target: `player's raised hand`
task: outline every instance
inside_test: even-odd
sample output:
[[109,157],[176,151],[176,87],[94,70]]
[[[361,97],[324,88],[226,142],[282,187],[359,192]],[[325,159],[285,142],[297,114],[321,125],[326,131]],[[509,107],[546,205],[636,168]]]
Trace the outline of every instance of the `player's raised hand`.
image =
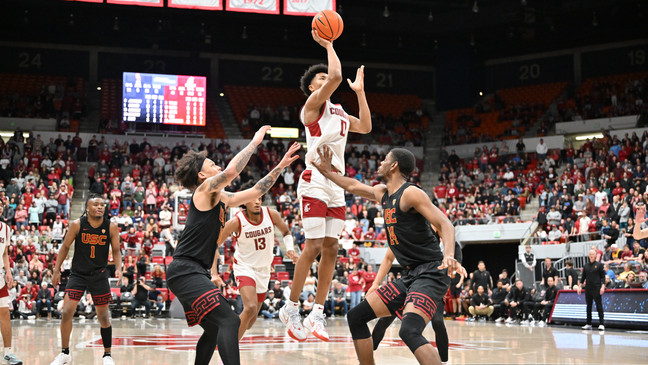
[[347,78],[347,81],[351,89],[356,93],[364,91],[364,65],[360,66],[357,70],[355,81],[352,82],[351,80]]
[[313,39],[320,45],[325,48],[328,46],[332,45],[332,41],[327,40],[321,37],[320,36],[318,32],[314,29],[311,31]]
[[258,145],[259,144],[262,142],[266,134],[271,128],[271,126],[267,125],[265,125],[261,127],[255,134],[252,141]]
[[438,269],[443,270],[441,269],[448,269],[447,274],[448,272],[448,276],[452,277],[453,276],[453,272],[455,272],[463,276],[463,277],[467,277],[467,273],[465,269],[457,260],[451,257],[444,256],[442,263],[443,264],[438,267]]
[[280,167],[283,168],[290,166],[293,162],[299,158],[299,155],[295,153],[301,148],[301,144],[297,143],[299,142],[294,142],[290,147],[282,159],[279,164]]
[[313,164],[319,171],[323,173],[328,172],[332,170],[332,151],[329,146],[324,146],[317,150],[319,158],[319,162],[311,160],[311,164]]

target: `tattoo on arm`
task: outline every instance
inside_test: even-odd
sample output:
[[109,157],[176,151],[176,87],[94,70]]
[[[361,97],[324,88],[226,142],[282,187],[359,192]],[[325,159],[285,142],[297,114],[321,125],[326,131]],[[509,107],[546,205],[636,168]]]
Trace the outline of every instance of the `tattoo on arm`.
[[275,183],[283,168],[276,167],[269,173],[265,177],[255,184],[254,189],[258,190],[261,194],[265,194]]
[[234,157],[228,166],[232,164],[235,168],[238,175],[241,173],[247,164],[249,160],[255,151],[257,146],[251,143],[240,152]]

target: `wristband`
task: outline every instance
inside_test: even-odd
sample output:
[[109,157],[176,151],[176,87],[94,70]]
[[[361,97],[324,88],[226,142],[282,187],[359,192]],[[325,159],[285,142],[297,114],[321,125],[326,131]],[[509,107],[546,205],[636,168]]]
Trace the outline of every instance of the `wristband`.
[[286,249],[286,251],[294,251],[294,240],[292,235],[287,235],[283,237],[283,241]]

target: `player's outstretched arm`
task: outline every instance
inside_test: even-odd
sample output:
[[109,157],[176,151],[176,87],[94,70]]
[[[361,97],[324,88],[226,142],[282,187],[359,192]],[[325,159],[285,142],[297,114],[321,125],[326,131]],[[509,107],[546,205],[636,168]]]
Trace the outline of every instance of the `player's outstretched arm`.
[[304,124],[307,125],[313,123],[321,113],[321,107],[331,96],[342,82],[342,69],[340,61],[333,47],[332,42],[321,38],[315,30],[312,30],[312,37],[316,42],[327,50],[328,74],[325,83],[318,89],[309,96],[304,106],[305,116]]
[[235,193],[222,194],[221,199],[226,206],[237,206],[254,200],[262,196],[269,191],[272,186],[273,186],[283,170],[285,168],[289,166],[300,156],[295,153],[302,147],[299,143],[295,142],[290,147],[280,162],[273,170],[260,180],[251,188]]
[[263,140],[267,131],[269,131],[271,127],[267,125],[260,128],[255,134],[251,142],[231,160],[227,167],[220,173],[212,177],[206,179],[196,190],[196,192],[201,193],[205,192],[210,193],[218,193],[228,185],[241,173],[258,146]]
[[2,255],[3,265],[4,263],[4,268],[8,268],[5,270],[5,283],[10,287],[12,286],[13,280],[12,272],[9,268],[11,267],[10,265],[8,253],[8,246],[6,246],[4,251]]
[[392,266],[395,257],[393,253],[388,246],[386,253],[381,263],[378,271],[376,275],[376,279],[368,290],[366,294],[367,295],[374,291],[378,289],[383,280],[387,275]]
[[288,226],[282,218],[280,213],[273,209],[269,209],[270,214],[273,222],[283,236],[283,241],[285,246],[286,252],[285,254],[295,263],[300,256],[295,252],[294,245],[294,239],[292,235]]
[[426,218],[431,225],[435,228],[444,244],[444,256],[443,263],[440,268],[448,268],[448,275],[451,277],[453,270],[463,276],[467,275],[466,271],[458,261],[454,258],[455,242],[455,232],[454,227],[447,217],[432,203],[430,199],[424,191],[415,187],[409,187],[405,189],[400,203],[402,211],[407,211],[414,209]]
[[56,263],[53,271],[52,286],[56,287],[60,280],[61,268],[63,262],[67,257],[70,247],[74,241],[80,229],[80,220],[79,219],[72,221],[69,225],[69,229],[59,250]]
[[115,265],[115,276],[118,280],[117,282],[117,286],[121,286],[122,278],[122,263],[121,246],[120,242],[121,238],[118,226],[113,223],[110,224],[111,246],[112,254]]
[[375,201],[380,201],[386,190],[386,187],[383,183],[372,187],[361,183],[357,180],[340,175],[332,171],[333,169],[331,164],[332,156],[332,150],[327,146],[323,146],[318,152],[320,162],[312,161],[310,162],[327,178],[350,193]]
[[367,134],[371,132],[372,128],[372,123],[371,114],[364,89],[364,64],[357,71],[355,81],[351,82],[351,79],[346,79],[350,87],[357,95],[359,108],[359,118],[349,116],[350,125],[348,131],[363,134]]
[[218,243],[219,246],[231,235],[240,231],[240,226],[239,219],[235,217],[226,222],[226,223],[224,227],[221,231],[219,236]]

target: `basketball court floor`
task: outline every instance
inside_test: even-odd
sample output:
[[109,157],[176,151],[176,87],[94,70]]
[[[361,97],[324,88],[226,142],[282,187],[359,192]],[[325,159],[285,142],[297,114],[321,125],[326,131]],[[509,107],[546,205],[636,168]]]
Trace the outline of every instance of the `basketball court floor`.
[[[478,322],[448,321],[446,323],[450,340],[449,364],[648,364],[648,332],[609,330],[602,334],[597,331],[583,331],[576,327],[553,326],[541,328]],[[357,364],[352,342],[344,317],[328,318],[328,325],[331,341],[326,343],[311,337],[304,343],[298,343],[287,336],[279,320],[259,319],[240,344],[241,364],[276,365],[343,364]],[[117,365],[123,364],[134,365],[152,364],[193,365],[195,345],[203,330],[199,327],[188,328],[184,319],[113,319],[113,357]],[[59,320],[13,320],[15,352],[27,365],[48,365],[60,350]],[[88,365],[101,364],[102,347],[99,332],[99,326],[95,320],[81,321],[75,318],[70,347],[74,365]],[[376,354],[376,364],[416,364],[414,357],[398,337],[399,323],[398,319],[388,331]],[[435,335],[429,325],[424,334],[432,341]],[[211,364],[220,364],[220,358],[216,352]]]

